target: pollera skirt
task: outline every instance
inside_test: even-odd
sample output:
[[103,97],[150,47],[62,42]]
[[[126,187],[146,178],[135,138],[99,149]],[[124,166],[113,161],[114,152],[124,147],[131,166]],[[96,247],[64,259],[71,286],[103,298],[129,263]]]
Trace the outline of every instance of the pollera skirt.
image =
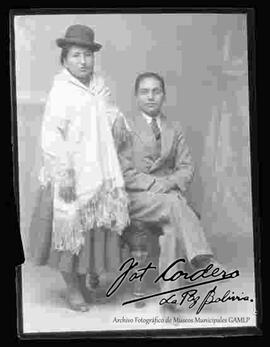
[[38,266],[48,265],[60,271],[71,272],[76,272],[80,274],[94,273],[100,275],[113,274],[117,272],[122,262],[128,255],[127,247],[124,247],[120,236],[115,232],[103,229],[95,230],[90,230],[85,233],[85,242],[78,255],[74,255],[71,251],[60,251],[55,249],[52,242],[53,197],[53,188],[50,183],[45,187],[41,187],[37,193],[36,203],[32,217],[29,234],[30,242],[30,254],[32,263]]
[[109,230],[90,230],[85,235],[85,243],[82,247],[78,255],[74,255],[69,251],[63,251],[55,250],[51,245],[50,253],[46,264],[61,271],[70,272],[75,272],[81,274],[94,273],[100,276],[102,275],[109,276],[117,273],[123,261],[127,256],[128,251],[123,248],[120,236],[116,233]]

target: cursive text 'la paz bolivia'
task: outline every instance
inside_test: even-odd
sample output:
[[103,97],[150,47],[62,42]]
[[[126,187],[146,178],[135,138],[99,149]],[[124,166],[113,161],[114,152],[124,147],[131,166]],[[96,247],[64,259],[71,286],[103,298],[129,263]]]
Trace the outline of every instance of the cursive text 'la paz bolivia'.
[[[171,290],[167,292],[161,292],[147,296],[139,300],[145,300],[151,297],[158,296],[175,292],[186,289],[189,289],[193,287],[235,278],[239,276],[239,269],[228,273],[222,269],[216,268],[211,264],[190,274],[178,268],[179,263],[184,263],[186,259],[180,258],[173,262],[160,274],[155,278],[154,283],[158,283],[159,281],[168,282],[174,282],[181,278],[192,283],[191,285]],[[127,280],[130,282],[135,281],[142,281],[145,275],[150,271],[157,271],[157,269],[151,262],[146,266],[138,269],[138,262],[134,258],[130,258],[124,262],[119,269],[120,273],[107,291],[106,296],[109,297],[115,293],[123,283]],[[186,295],[190,296],[189,301],[195,298],[195,291],[192,297],[190,290],[188,290]],[[137,300],[132,300],[123,304],[128,304]],[[213,291],[209,295],[213,295]],[[200,280],[200,283],[195,281]]]
[[205,306],[212,304],[220,303],[224,303],[230,301],[248,301],[253,302],[253,299],[250,299],[249,296],[243,294],[241,295],[235,295],[235,293],[228,289],[222,296],[217,296],[216,289],[217,291],[217,286],[214,286],[214,288],[208,291],[206,295],[202,296],[198,294],[198,290],[196,289],[187,290],[177,297],[174,293],[166,298],[162,298],[159,303],[161,306],[165,304],[176,305],[182,306],[185,303],[189,304],[188,308],[191,309],[197,307],[196,315],[202,311]]

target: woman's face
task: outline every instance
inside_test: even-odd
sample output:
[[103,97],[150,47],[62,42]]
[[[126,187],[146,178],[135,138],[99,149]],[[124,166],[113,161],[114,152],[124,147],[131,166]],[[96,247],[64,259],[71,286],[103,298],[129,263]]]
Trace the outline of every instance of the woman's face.
[[69,70],[71,74],[81,81],[85,83],[89,82],[94,66],[94,53],[90,49],[86,47],[76,46],[74,45],[69,48],[67,55],[64,60],[64,66]]

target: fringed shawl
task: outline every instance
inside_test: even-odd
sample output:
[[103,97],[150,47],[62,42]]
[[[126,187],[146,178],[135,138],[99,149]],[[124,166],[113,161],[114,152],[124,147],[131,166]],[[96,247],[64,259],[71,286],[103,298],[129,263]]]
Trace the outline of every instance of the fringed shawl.
[[[109,102],[109,91],[104,85],[103,80],[94,75],[88,89],[65,69],[55,79],[46,106],[42,129],[42,147],[45,159],[40,178],[43,185],[49,180],[53,181],[54,193],[53,241],[55,249],[62,250],[68,250],[77,255],[84,243],[85,233],[94,228],[98,229],[104,228],[120,234],[129,223],[128,206],[128,198],[124,188],[124,183],[115,147],[111,129],[117,117],[123,117],[116,107]],[[70,202],[65,202],[60,193],[61,186],[72,182],[75,199]]]

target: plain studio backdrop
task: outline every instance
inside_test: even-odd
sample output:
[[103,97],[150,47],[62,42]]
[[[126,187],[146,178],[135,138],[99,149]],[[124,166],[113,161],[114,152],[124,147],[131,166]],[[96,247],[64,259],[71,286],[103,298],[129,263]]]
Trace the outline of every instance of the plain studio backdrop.
[[41,163],[40,140],[40,132],[45,100],[52,84],[53,77],[60,68],[60,51],[55,42],[56,38],[64,36],[66,28],[73,24],[84,24],[94,28],[96,35],[96,41],[103,45],[103,49],[96,54],[96,70],[103,73],[121,111],[128,116],[136,111],[134,99],[134,82],[138,73],[148,71],[158,72],[165,78],[167,94],[167,98],[164,110],[167,116],[181,123],[196,166],[196,174],[189,193],[189,197],[194,207],[200,214],[206,235],[219,261],[242,269],[253,276],[253,238],[250,159],[247,48],[246,16],[242,14],[87,14],[83,15],[28,15],[15,17],[15,37],[16,71],[20,206],[20,218],[21,232],[26,259],[28,255],[28,231],[38,186],[38,175]]

